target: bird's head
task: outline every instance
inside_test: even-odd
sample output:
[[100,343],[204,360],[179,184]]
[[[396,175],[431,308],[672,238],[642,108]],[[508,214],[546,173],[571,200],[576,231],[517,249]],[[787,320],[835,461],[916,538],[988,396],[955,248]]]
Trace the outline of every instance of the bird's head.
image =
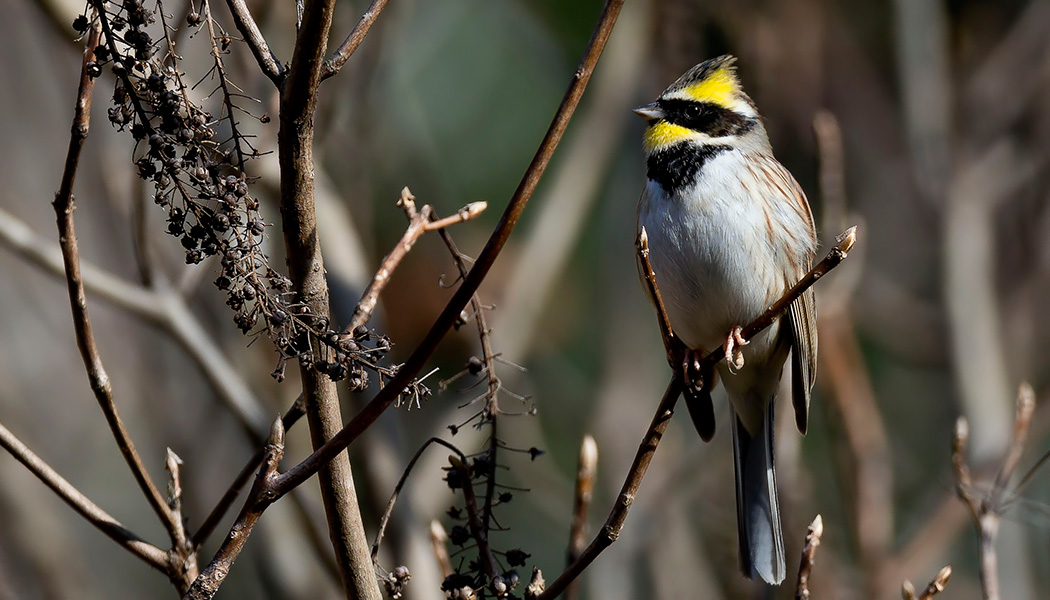
[[663,92],[655,102],[637,108],[633,110],[649,122],[644,138],[645,151],[651,154],[686,141],[704,144],[738,145],[752,131],[761,127],[760,117],[754,104],[741,87],[734,68],[735,58],[729,54],[700,63],[689,70]]

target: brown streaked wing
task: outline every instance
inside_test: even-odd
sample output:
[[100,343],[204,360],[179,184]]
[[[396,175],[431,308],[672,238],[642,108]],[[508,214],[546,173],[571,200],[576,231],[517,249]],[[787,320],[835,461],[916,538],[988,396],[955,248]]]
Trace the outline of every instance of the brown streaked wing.
[[815,298],[812,287],[789,306],[788,320],[792,337],[791,359],[792,363],[792,402],[795,414],[796,425],[800,433],[805,434],[808,428],[808,419],[811,391],[815,381],[817,350],[817,340]]

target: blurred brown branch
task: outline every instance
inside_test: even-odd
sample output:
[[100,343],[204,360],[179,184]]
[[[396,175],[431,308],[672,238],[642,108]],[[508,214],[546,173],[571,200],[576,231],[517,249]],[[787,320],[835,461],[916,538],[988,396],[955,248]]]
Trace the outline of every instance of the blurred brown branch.
[[969,438],[969,428],[965,417],[958,418],[952,449],[952,461],[956,484],[956,493],[969,510],[979,534],[979,549],[981,562],[980,575],[983,597],[987,600],[998,600],[1000,596],[997,553],[995,546],[1001,518],[1010,492],[1008,486],[1021,458],[1035,406],[1035,394],[1029,383],[1022,383],[1018,391],[1013,432],[1008,450],[999,468],[992,487],[988,492],[980,492],[975,488],[966,456],[967,445]]
[[922,593],[916,596],[914,587],[909,580],[905,580],[902,585],[902,595],[905,600],[930,600],[934,596],[945,589],[946,584],[952,573],[952,569],[950,565],[944,567],[923,591]]
[[[585,549],[588,530],[587,520],[593,494],[598,464],[598,449],[595,439],[589,435],[585,435],[580,447],[574,490],[572,516],[569,546],[567,554],[567,566],[575,562]],[[565,591],[565,600],[572,600],[578,597],[579,591],[578,581],[572,581]]]

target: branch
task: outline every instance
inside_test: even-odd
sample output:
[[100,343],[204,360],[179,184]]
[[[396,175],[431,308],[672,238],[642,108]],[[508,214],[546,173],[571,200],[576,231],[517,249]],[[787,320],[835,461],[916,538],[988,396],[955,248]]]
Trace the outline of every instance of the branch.
[[207,600],[213,597],[222,583],[243,547],[269,500],[267,491],[271,479],[275,476],[284,452],[284,429],[280,419],[276,419],[272,425],[265,449],[263,463],[258,472],[249,497],[253,502],[247,503],[213,559],[194,581],[188,592],[183,596],[183,600]]
[[305,481],[350,444],[382,414],[395,401],[420,371],[477,290],[498,256],[537,185],[577,106],[622,6],[624,0],[608,0],[579,66],[544,138],[488,242],[477,258],[473,267],[417,348],[383,389],[331,440],[278,479],[275,492],[279,496]]
[[822,517],[818,514],[809,526],[805,538],[805,543],[801,555],[795,596],[796,600],[810,600],[809,580],[814,562],[816,551],[820,544],[823,531]]
[[[681,370],[675,368],[651,423],[643,438],[617,499],[601,531],[575,562],[571,565],[541,594],[537,596],[537,600],[553,600],[595,560],[599,554],[617,539],[638,489],[670,419],[679,396],[683,390],[683,375]],[[743,338],[749,339],[770,325],[786,311],[790,304],[824,275],[834,268],[846,258],[856,239],[856,227],[851,227],[839,237],[839,242],[820,263],[815,266],[765,312],[741,330]],[[702,359],[701,367],[706,370],[725,358],[725,353],[719,349],[711,352]],[[647,259],[639,242],[639,258],[645,263]],[[660,297],[653,278],[654,299]]]
[[998,600],[1000,596],[997,554],[995,546],[1002,514],[1007,506],[1005,500],[1011,497],[1007,488],[1021,458],[1035,406],[1034,391],[1028,383],[1022,383],[1018,392],[1013,433],[1007,453],[1003,460],[991,490],[982,495],[976,491],[966,459],[966,450],[969,439],[969,428],[965,417],[958,418],[952,448],[952,462],[957,494],[969,510],[979,533],[980,576],[983,598],[987,600]]
[[490,582],[494,581],[499,573],[499,569],[488,540],[488,532],[479,513],[474,491],[470,465],[454,457],[450,457],[450,462],[460,477],[460,482],[463,492],[469,528],[478,548],[479,561],[481,562],[481,568],[487,576]]
[[[153,275],[152,288],[144,288],[87,262],[81,261],[81,278],[86,291],[152,324],[173,338],[202,372],[220,400],[236,418],[253,442],[260,443],[266,422],[265,410],[250,388],[182,298],[158,272]],[[0,209],[0,241],[48,273],[63,278],[65,274],[61,252],[15,217]]]
[[466,456],[454,445],[440,438],[432,437],[425,442],[417,451],[407,465],[394,489],[380,522],[376,537],[371,550],[371,556],[373,564],[377,564],[380,546],[384,535],[385,529],[391,515],[397,499],[411,472],[418,460],[426,449],[432,444],[439,444],[456,453],[462,463],[466,464]]
[[[574,498],[569,547],[567,554],[567,566],[576,561],[585,549],[588,530],[587,517],[591,503],[597,470],[598,451],[595,439],[590,435],[585,435],[581,444],[574,490]],[[566,600],[572,600],[578,596],[578,586],[574,580],[566,590],[565,596]]]
[[88,65],[93,59],[93,52],[98,43],[100,31],[97,22],[92,26],[85,48],[70,140],[60,186],[53,203],[56,217],[77,343],[86,369],[91,387],[120,450],[134,477],[149,503],[168,531],[173,543],[177,542],[175,532],[177,527],[173,513],[150,477],[122,421],[113,399],[110,381],[99,356],[87,310],[86,296],[80,271],[78,246],[73,216],[74,210],[73,188],[81,150],[88,133],[92,91],[94,80],[88,74]]
[[[280,211],[290,278],[294,292],[312,315],[330,320],[329,293],[318,233],[314,191],[314,121],[320,72],[333,16],[335,0],[313,0],[305,4],[289,70],[281,86],[278,153],[281,176]],[[380,600],[381,593],[373,570],[348,455],[340,450],[317,468],[328,530],[347,597],[364,600]],[[325,445],[340,429],[343,423],[336,384],[329,376],[315,368],[311,361],[299,359],[299,367],[312,447],[316,450]],[[295,343],[306,349],[318,341],[304,331]]]
[[263,73],[276,85],[280,87],[286,74],[285,70],[279,62],[276,56],[270,49],[257,24],[254,20],[244,0],[225,0],[238,30],[249,47]]
[[481,214],[488,205],[484,202],[474,202],[460,209],[455,215],[438,220],[432,220],[433,208],[427,204],[417,211],[415,205],[415,198],[406,186],[402,191],[398,204],[405,212],[409,220],[409,225],[399,242],[384,258],[356,307],[349,323],[344,330],[344,334],[352,333],[357,327],[365,325],[369,321],[378,301],[378,297],[389,281],[393,272],[417,241],[424,233],[437,230],[472,219]]
[[145,541],[95,504],[54,470],[42,459],[34,453],[0,423],[0,445],[9,452],[34,475],[75,511],[109,538],[155,569],[165,573],[169,573],[169,561],[168,552]]
[[947,582],[952,574],[952,567],[949,565],[944,567],[919,596],[916,596],[914,588],[910,581],[904,580],[902,587],[902,595],[905,600],[929,600],[938,593],[944,590]]
[[338,73],[363,41],[389,0],[373,0],[354,28],[335,52],[323,65],[321,75],[322,81]]

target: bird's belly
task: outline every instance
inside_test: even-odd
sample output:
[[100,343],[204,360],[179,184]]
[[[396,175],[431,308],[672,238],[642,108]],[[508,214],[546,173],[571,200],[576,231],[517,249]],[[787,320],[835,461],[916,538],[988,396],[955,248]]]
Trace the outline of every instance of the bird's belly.
[[[771,239],[769,224],[762,210],[750,204],[753,200],[732,194],[703,196],[689,191],[676,197],[669,197],[651,181],[639,207],[638,226],[646,228],[650,250],[650,258],[673,329],[687,346],[709,350],[719,346],[732,327],[749,323],[782,295],[788,285],[784,260],[777,248],[779,240]],[[763,355],[772,349],[779,328],[775,325],[757,338],[746,354]]]

